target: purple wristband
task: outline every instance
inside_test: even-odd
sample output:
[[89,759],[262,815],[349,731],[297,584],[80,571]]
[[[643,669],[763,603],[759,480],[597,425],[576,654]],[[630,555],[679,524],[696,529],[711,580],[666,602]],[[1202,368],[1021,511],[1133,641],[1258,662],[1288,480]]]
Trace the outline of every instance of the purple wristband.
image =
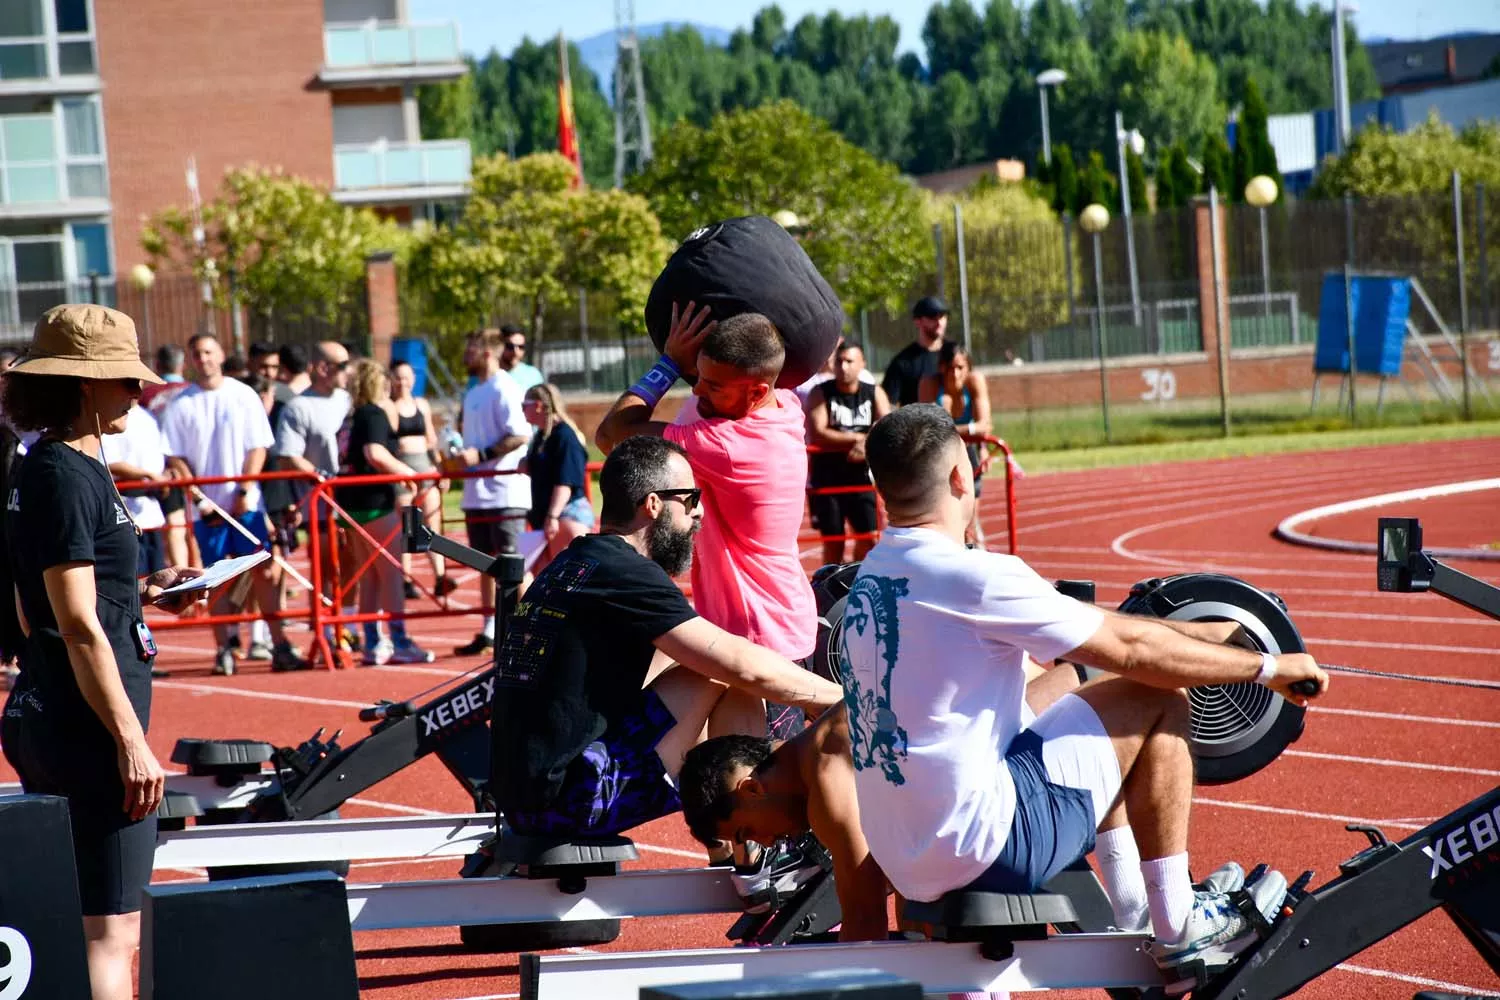
[[675,364],[663,354],[655,364],[629,391],[638,396],[654,407],[682,375]]

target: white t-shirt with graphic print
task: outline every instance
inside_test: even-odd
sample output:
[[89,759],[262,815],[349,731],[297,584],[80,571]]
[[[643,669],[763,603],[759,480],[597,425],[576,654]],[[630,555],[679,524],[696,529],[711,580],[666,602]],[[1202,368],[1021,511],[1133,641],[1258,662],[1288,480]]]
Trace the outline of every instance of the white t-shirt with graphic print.
[[996,860],[1008,837],[1015,806],[1015,789],[1003,759],[1007,747],[1031,717],[1024,713],[1025,655],[1045,663],[1080,646],[1096,632],[1104,620],[1100,610],[1062,595],[1017,557],[969,549],[936,531],[919,528],[887,528],[863,563],[846,603],[841,678],[848,707],[861,824],[872,854],[896,890],[908,898],[927,902],[973,881]]

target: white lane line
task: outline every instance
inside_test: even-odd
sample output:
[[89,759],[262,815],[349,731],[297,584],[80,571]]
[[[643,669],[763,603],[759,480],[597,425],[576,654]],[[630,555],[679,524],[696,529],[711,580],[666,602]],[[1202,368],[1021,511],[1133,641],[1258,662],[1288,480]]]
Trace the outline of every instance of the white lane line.
[[[1342,514],[1380,507],[1406,501],[1417,501],[1481,491],[1500,489],[1500,477],[1460,482],[1452,482],[1359,498],[1304,510],[1284,518],[1275,529],[1275,536],[1293,543],[1316,548],[1369,555],[1376,554],[1375,542],[1313,536],[1298,529],[1304,523]],[[1424,550],[1433,556],[1482,560],[1500,560],[1500,552],[1467,548],[1432,548]]]
[[1500,729],[1500,722],[1414,715],[1353,709],[1311,706],[1309,710],[1313,712],[1394,721],[1452,725],[1466,727]]
[[694,859],[706,864],[707,860],[704,851],[692,851],[637,842],[635,846],[639,849],[672,856]]
[[266,692],[240,688],[164,680],[153,681],[153,688],[187,691],[191,693],[242,697],[276,701],[358,709],[367,707],[371,703],[330,699],[276,692]]
[[1373,619],[1378,620],[1397,620],[1408,623],[1451,625],[1470,625],[1494,628],[1500,627],[1500,621],[1480,617],[1470,618],[1435,616],[1395,615],[1374,615],[1364,612],[1323,611],[1308,609],[1297,610],[1297,618],[1313,617],[1365,621]]
[[1453,646],[1447,645],[1384,642],[1368,640],[1305,637],[1307,645],[1322,644],[1378,649],[1383,649],[1454,654],[1474,654],[1488,656],[1494,656],[1497,650],[1493,647]]
[[1456,984],[1444,981],[1346,963],[1340,963],[1334,968],[1341,971],[1381,978],[1391,979],[1414,985],[1423,986],[1470,996],[1476,996],[1494,988],[1493,984],[1489,987],[1482,987]]
[[1421,824],[1387,819],[1381,820],[1271,806],[1197,797],[1192,800],[1195,805],[1200,805],[1313,819],[1415,830],[1423,828]]
[[1460,766],[1357,756],[1288,749],[1282,752],[1286,756],[1388,767],[1405,768],[1455,774],[1463,774],[1487,777],[1500,777],[1500,770],[1464,767]]
[[452,998],[452,1000],[515,1000],[520,997],[520,993],[501,993],[497,994],[491,994],[458,998]]

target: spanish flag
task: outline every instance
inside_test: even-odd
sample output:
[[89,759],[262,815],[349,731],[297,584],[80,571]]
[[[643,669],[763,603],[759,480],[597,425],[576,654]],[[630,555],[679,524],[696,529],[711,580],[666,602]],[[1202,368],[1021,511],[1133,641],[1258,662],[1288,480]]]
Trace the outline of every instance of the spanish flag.
[[583,183],[581,157],[573,106],[567,48],[563,35],[560,31],[557,38],[559,62],[558,102],[559,152],[574,164],[575,172],[573,187],[578,189]]

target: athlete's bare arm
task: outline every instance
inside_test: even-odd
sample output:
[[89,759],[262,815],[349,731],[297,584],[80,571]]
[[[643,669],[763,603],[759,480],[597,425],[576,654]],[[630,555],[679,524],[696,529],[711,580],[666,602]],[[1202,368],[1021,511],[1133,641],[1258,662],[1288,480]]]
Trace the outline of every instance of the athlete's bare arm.
[[842,912],[842,924],[838,939],[843,942],[884,940],[888,937],[887,898],[887,878],[871,855],[861,829],[845,707],[841,704],[830,710],[808,733],[809,745],[800,762],[808,791],[807,810],[811,830],[832,855],[835,882]]

